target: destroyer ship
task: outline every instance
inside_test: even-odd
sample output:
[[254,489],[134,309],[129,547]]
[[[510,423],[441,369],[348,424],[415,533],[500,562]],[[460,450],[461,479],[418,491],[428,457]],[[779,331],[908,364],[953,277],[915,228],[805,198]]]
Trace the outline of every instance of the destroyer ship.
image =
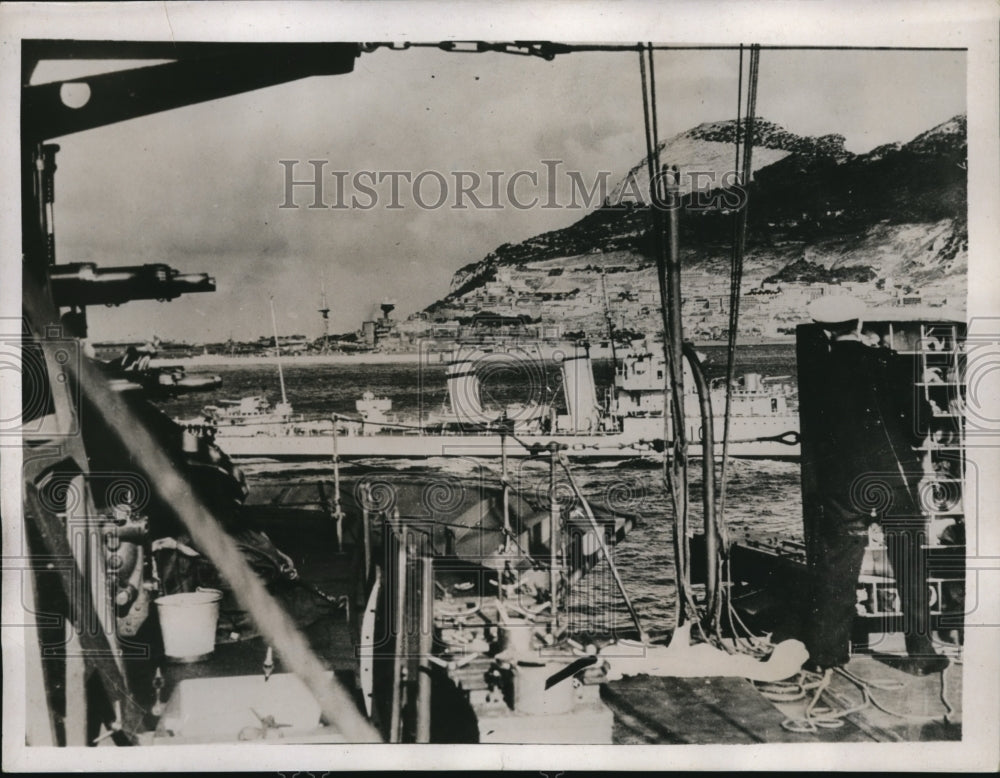
[[[506,474],[485,488],[463,489],[434,473],[375,480],[341,474],[333,448],[333,479],[249,483],[215,442],[172,423],[133,392],[119,393],[89,360],[66,358],[85,323],[85,306],[102,301],[106,286],[80,276],[86,299],[51,283],[57,269],[52,214],[56,147],[48,140],[126,119],[310,76],[345,76],[371,47],[358,44],[146,43],[24,41],[22,128],[24,279],[24,408],[21,416],[24,560],[18,594],[31,617],[24,626],[25,742],[29,747],[52,746],[298,743],[660,743],[867,742],[961,738],[960,670],[880,685],[902,717],[871,704],[873,659],[861,643],[845,674],[821,689],[800,671],[806,655],[796,640],[769,646],[762,636],[741,631],[730,594],[751,577],[733,567],[731,580],[721,573],[729,556],[709,477],[704,478],[706,588],[697,595],[691,585],[685,421],[666,444],[674,508],[678,612],[670,643],[652,641],[619,573],[611,550],[637,521],[589,502],[562,429],[600,439],[601,423],[584,356],[567,362],[579,371],[569,412],[530,447],[548,469],[549,499],[532,503],[513,489]],[[941,380],[917,380],[939,407],[927,449],[949,461],[952,523],[961,524],[964,326],[959,322],[913,321],[885,326]],[[62,105],[59,83],[30,85],[33,65],[52,55],[131,59],[141,55],[170,62],[87,77],[95,98],[83,109]],[[600,561],[629,615],[629,624],[609,636],[573,629],[566,600],[580,576]],[[807,546],[816,527],[809,483],[818,476],[808,453],[808,435],[823,435],[822,419],[810,410],[817,390],[802,367],[823,350],[814,326],[799,330],[800,405],[810,425],[803,440],[803,520]],[[211,289],[210,279],[163,276],[150,286],[120,272],[121,287],[130,299],[158,299]],[[643,387],[657,381],[655,360],[636,358],[620,387],[640,394],[622,418],[641,420]],[[487,424],[461,361],[451,372],[462,422]],[[690,352],[690,381],[699,391],[705,450],[714,445],[708,388]],[[683,386],[681,327],[664,338],[672,384]],[[571,45],[514,43],[480,49],[552,56],[573,52]],[[500,437],[522,437],[517,422],[541,424],[549,412],[528,407]],[[918,345],[930,326],[947,347],[933,352]],[[954,630],[962,615],[950,609],[937,629]],[[567,505],[554,497],[560,482],[574,495]],[[678,270],[676,250],[664,248],[666,267]],[[679,289],[663,303],[679,312]],[[702,450],[706,473],[714,472],[714,457]],[[676,237],[675,221],[657,225]],[[868,705],[846,699],[860,690]],[[330,435],[338,446],[353,436]]]
[[[192,431],[207,432],[226,453],[237,458],[311,459],[336,454],[343,457],[528,456],[554,439],[581,458],[625,459],[662,452],[672,439],[672,419],[664,410],[666,363],[661,349],[639,340],[615,361],[613,385],[602,393],[596,385],[588,345],[579,343],[557,353],[563,405],[535,395],[525,402],[501,406],[484,402],[483,377],[508,370],[536,377],[526,388],[530,394],[541,395],[546,360],[529,347],[460,347],[451,353],[446,372],[448,402],[444,408],[421,415],[392,413],[392,399],[367,392],[355,402],[356,414],[313,419],[293,413],[281,375],[282,401],[273,405],[262,395],[207,406],[199,417],[175,420]],[[748,372],[737,379],[731,395],[731,456],[747,458],[793,459],[798,456],[798,422],[794,391],[787,376],[771,378]],[[687,366],[684,399],[686,433],[692,455],[700,455],[703,435],[699,398],[691,369]],[[721,418],[727,405],[724,378],[709,387],[713,412]],[[714,452],[721,456],[722,442],[717,442]]]

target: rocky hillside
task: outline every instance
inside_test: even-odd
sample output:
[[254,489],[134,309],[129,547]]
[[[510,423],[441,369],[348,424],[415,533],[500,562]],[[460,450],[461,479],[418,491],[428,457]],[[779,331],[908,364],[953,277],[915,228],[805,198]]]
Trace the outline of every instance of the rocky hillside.
[[[845,150],[843,136],[801,137],[763,119],[755,125],[744,292],[757,294],[768,305],[749,306],[747,332],[775,335],[775,322],[795,322],[816,286],[842,285],[876,305],[915,301],[964,309],[967,252],[966,119],[962,114],[905,142],[888,144],[858,156]],[[486,310],[557,322],[568,330],[603,331],[605,307],[610,308],[619,325],[634,329],[655,326],[656,285],[647,192],[646,160],[640,160],[613,190],[604,204],[565,229],[546,233],[517,244],[506,244],[455,273],[448,295],[427,309],[436,318],[465,317]],[[715,298],[727,294],[735,193],[728,172],[734,168],[735,121],[705,123],[660,144],[660,160],[679,167],[685,207],[681,217],[681,243],[687,300],[685,314],[691,329],[709,331],[720,318]]]

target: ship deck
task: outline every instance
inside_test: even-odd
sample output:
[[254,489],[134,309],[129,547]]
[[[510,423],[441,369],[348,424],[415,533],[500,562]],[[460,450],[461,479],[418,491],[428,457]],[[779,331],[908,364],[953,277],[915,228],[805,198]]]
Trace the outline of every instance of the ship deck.
[[[844,717],[844,725],[836,729],[818,728],[810,732],[793,732],[782,725],[788,720],[802,720],[810,694],[784,703],[768,700],[757,685],[743,678],[715,677],[687,678],[634,676],[603,684],[600,696],[615,716],[612,736],[614,744],[710,744],[895,742],[961,739],[962,665],[954,662],[943,675],[944,696],[953,711],[945,721],[941,674],[916,678],[887,665],[872,654],[855,655],[847,668],[852,674],[873,684],[874,703]],[[337,551],[334,525],[320,516],[303,514],[289,517],[268,520],[267,530],[275,544],[294,559],[303,581],[336,596],[352,594],[352,554]],[[361,709],[361,695],[358,688],[357,661],[351,618],[357,613],[334,609],[312,620],[303,630],[320,658],[355,695]],[[182,679],[262,674],[266,644],[259,638],[247,632],[237,641],[219,644],[209,660],[189,665],[161,664],[165,677],[164,700]],[[863,702],[862,691],[846,677],[835,674],[820,703],[837,711],[852,708]],[[152,700],[151,677],[139,684],[140,696]],[[285,672],[279,657],[275,657],[277,673]],[[881,645],[892,649],[891,639]]]
[[[869,654],[853,657],[846,669],[857,677],[893,689],[872,690],[871,696],[883,709],[871,704],[844,717],[839,729],[817,727],[811,732],[795,732],[785,728],[782,722],[802,720],[810,697],[788,702],[773,702],[764,697],[753,682],[735,677],[682,678],[635,676],[606,684],[602,697],[615,714],[614,739],[615,744],[733,744],[946,741],[961,740],[961,705],[962,665],[953,663],[944,673],[945,698],[954,712],[945,720],[946,707],[941,698],[941,675],[914,676],[890,667]],[[864,695],[853,682],[837,673],[819,703],[835,711],[852,709],[864,704]]]

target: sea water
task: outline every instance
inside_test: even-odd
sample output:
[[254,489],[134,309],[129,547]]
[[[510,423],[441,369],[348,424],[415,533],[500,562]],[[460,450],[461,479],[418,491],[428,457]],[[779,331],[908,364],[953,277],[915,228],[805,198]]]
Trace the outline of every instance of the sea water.
[[[673,513],[660,462],[651,458],[622,461],[571,461],[572,470],[587,499],[614,512],[638,517],[638,525],[613,551],[613,559],[647,632],[657,637],[672,630],[674,617]],[[409,415],[439,411],[447,399],[445,365],[428,359],[425,363],[361,365],[342,364],[309,366],[291,365],[284,369],[288,398],[297,413],[312,416],[355,413],[354,402],[366,391],[393,399],[393,412]],[[802,540],[800,480],[798,462],[731,459],[728,465],[725,520],[733,539],[750,532],[756,535],[779,535],[786,540]],[[601,562],[575,585],[568,602],[574,629],[602,634],[629,629],[631,622],[605,562]],[[190,374],[215,373],[223,378],[222,388],[213,392],[187,395],[159,404],[170,417],[191,417],[207,404],[254,394],[281,400],[275,367],[250,365],[191,369]],[[484,402],[499,407],[515,402],[550,401],[563,408],[559,370],[551,366],[511,365],[493,367],[483,381]],[[469,486],[499,483],[500,461],[440,457],[417,461],[386,459],[344,464],[342,471],[380,469],[406,472],[429,481],[439,478]],[[796,377],[793,345],[741,347],[736,371]],[[242,466],[253,486],[253,480],[330,478],[333,470],[329,460],[312,462],[251,462]],[[515,487],[528,495],[548,493],[548,461],[511,459],[509,474]],[[690,467],[690,528],[701,532],[701,464],[695,460]],[[705,371],[709,379],[725,375],[725,348],[709,347],[700,350],[705,356]],[[609,361],[597,361],[594,369],[599,398],[611,383],[614,369]],[[559,500],[571,499],[564,477],[560,476]]]

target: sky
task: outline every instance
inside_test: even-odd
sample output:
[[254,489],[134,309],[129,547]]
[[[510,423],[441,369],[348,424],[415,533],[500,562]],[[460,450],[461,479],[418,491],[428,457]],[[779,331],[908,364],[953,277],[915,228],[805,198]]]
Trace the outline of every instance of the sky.
[[[216,293],[189,295],[168,303],[135,302],[116,308],[89,308],[90,335],[95,341],[158,337],[195,342],[254,338],[271,333],[267,298],[273,295],[280,334],[321,335],[320,294],[325,286],[333,333],[356,330],[384,298],[396,301],[398,318],[423,308],[446,293],[454,271],[500,246],[574,223],[586,211],[568,207],[568,171],[577,171],[588,187],[603,170],[611,188],[644,154],[642,107],[637,53],[571,53],[552,60],[495,53],[459,54],[432,49],[382,50],[360,55],[352,74],[307,79],[58,138],[55,217],[57,262],[93,262],[107,266],[164,262],[184,272],[208,272],[216,278]],[[760,59],[757,114],[799,135],[843,134],[848,150],[859,154],[886,142],[907,140],[965,110],[966,65],[963,51],[763,50]],[[735,118],[739,53],[731,51],[663,51],[655,55],[660,138],[665,139],[705,122]],[[335,171],[345,175],[344,200],[371,201],[353,182],[358,171],[424,173],[416,193],[426,207],[439,199],[439,173],[449,196],[443,208],[420,207],[413,197],[414,184],[401,180],[395,209],[388,178],[375,187],[378,201],[370,208],[311,208],[311,189],[295,188],[296,207],[284,207],[286,166],[301,180],[313,176],[307,160],[324,160],[324,202],[336,204]],[[475,191],[480,201],[502,207],[455,209],[455,171],[476,172],[484,183]],[[101,63],[41,63],[33,84],[108,69]],[[556,208],[539,207],[547,200],[545,160],[556,160]],[[522,174],[510,197],[506,186],[519,170],[539,176],[538,187]],[[501,185],[498,198],[491,197],[490,172]],[[512,197],[522,204],[538,196],[538,207],[515,207]]]

